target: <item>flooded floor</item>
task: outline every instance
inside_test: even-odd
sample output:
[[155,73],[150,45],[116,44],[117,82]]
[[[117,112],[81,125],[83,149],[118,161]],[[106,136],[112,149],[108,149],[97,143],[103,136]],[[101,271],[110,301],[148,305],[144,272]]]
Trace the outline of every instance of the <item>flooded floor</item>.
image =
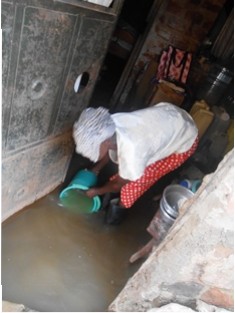
[[150,237],[146,229],[157,209],[140,203],[139,207],[131,210],[126,220],[120,226],[109,226],[104,224],[104,211],[88,215],[82,215],[71,212],[67,209],[58,205],[58,190],[55,191],[4,222],[2,226],[2,294],[3,300],[24,304],[25,306],[37,311],[92,312],[106,311],[108,306],[122,289],[127,281],[137,270],[143,261],[133,264],[129,264],[128,258],[142,246],[146,244]]

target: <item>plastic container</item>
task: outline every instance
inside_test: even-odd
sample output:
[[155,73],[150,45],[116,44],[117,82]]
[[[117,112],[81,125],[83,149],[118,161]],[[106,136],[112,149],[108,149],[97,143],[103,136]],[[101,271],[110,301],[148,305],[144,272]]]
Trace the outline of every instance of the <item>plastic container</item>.
[[214,113],[203,109],[200,109],[192,115],[192,117],[198,129],[198,133],[199,139],[201,139],[203,135],[204,135],[208,128],[211,124],[214,118]]
[[197,193],[196,192],[199,188],[201,186],[202,182],[199,178],[198,180],[196,180],[192,181],[191,190],[193,193]]
[[203,100],[199,101],[195,101],[191,109],[190,110],[190,115],[192,115],[198,111],[198,110],[203,109],[207,111],[211,110],[210,109],[210,108],[207,103]]
[[213,106],[212,109],[213,114],[214,112],[214,118],[212,122],[199,143],[199,146],[204,146],[205,144],[208,145],[208,142],[216,145],[218,150],[222,150],[220,148],[221,141],[222,143],[227,140],[226,139],[220,138],[220,144],[215,142],[214,138],[217,137],[224,137],[221,135],[227,133],[230,123],[230,118],[228,114],[225,110],[224,108],[220,107]]
[[200,186],[202,182],[200,179],[195,180],[191,180],[185,179],[181,181],[180,180],[179,185],[184,187],[190,190],[194,193],[197,191]]
[[97,196],[90,198],[83,192],[87,190],[91,187],[96,185],[97,181],[97,176],[93,172],[86,170],[80,170],[75,176],[69,185],[61,192],[59,197],[62,205],[75,212],[80,213],[93,213],[99,210],[101,206],[101,202],[99,197]]
[[227,132],[228,129],[230,124],[230,117],[229,115],[223,107],[221,107],[213,106],[211,110],[215,115],[215,120],[213,124],[215,124],[214,126],[216,131],[222,133],[223,131],[223,133]]
[[190,190],[185,187],[178,185],[169,185],[169,186],[165,188],[162,197],[160,201],[160,208],[161,216],[165,222],[170,223],[168,224],[173,224],[175,220],[178,216],[178,211],[185,201],[193,197],[194,193]]
[[210,111],[210,109],[207,103],[203,100],[199,101],[196,101],[193,105],[190,111],[190,115],[191,115],[198,129],[198,134],[200,140],[212,122],[214,118],[214,113]]
[[186,179],[185,179],[181,181],[180,180],[179,185],[180,185],[188,189],[192,189],[191,188],[192,185],[190,180]]
[[97,183],[97,177],[95,173],[91,171],[84,169],[86,170],[81,170],[76,174],[71,182],[68,187],[71,185],[80,185],[84,187],[91,187],[96,185]]
[[228,140],[228,142],[225,153],[226,153],[233,149],[234,145],[234,120],[231,120],[230,125],[227,132]]

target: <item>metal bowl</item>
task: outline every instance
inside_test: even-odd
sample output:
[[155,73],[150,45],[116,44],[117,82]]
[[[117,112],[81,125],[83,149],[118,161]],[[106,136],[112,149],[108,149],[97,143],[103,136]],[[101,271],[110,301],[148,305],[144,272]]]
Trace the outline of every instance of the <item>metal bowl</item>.
[[179,208],[183,205],[185,201],[193,197],[194,193],[190,190],[182,186],[178,185],[169,185],[169,186],[165,188],[160,202],[160,208],[164,216],[169,218],[170,221],[174,221],[178,216]]

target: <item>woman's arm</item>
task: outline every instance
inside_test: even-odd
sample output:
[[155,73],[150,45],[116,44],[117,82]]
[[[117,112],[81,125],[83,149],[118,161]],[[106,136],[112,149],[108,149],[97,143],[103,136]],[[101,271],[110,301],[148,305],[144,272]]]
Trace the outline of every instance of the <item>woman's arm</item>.
[[129,182],[129,180],[126,180],[122,178],[118,175],[116,175],[116,177],[112,180],[109,181],[104,185],[100,187],[94,188],[89,189],[86,193],[88,197],[93,197],[97,195],[102,195],[109,192],[119,192],[123,186]]
[[98,175],[101,169],[108,163],[109,159],[109,154],[107,153],[100,161],[95,164],[93,168],[91,168],[91,171],[95,173],[97,175]]

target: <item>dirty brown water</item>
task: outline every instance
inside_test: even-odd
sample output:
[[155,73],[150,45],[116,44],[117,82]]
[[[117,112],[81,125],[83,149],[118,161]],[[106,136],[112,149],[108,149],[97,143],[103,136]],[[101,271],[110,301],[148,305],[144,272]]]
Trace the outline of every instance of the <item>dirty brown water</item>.
[[106,311],[109,305],[122,289],[127,281],[138,269],[142,265],[143,259],[135,264],[129,264],[128,258],[142,246],[146,244],[150,237],[146,230],[155,210],[142,205],[140,209],[131,210],[125,222],[118,226],[104,225],[104,211],[92,214],[78,214],[58,205],[58,189],[5,221],[2,226],[2,296],[3,300],[24,304],[25,306],[37,311],[58,312],[99,312]]

